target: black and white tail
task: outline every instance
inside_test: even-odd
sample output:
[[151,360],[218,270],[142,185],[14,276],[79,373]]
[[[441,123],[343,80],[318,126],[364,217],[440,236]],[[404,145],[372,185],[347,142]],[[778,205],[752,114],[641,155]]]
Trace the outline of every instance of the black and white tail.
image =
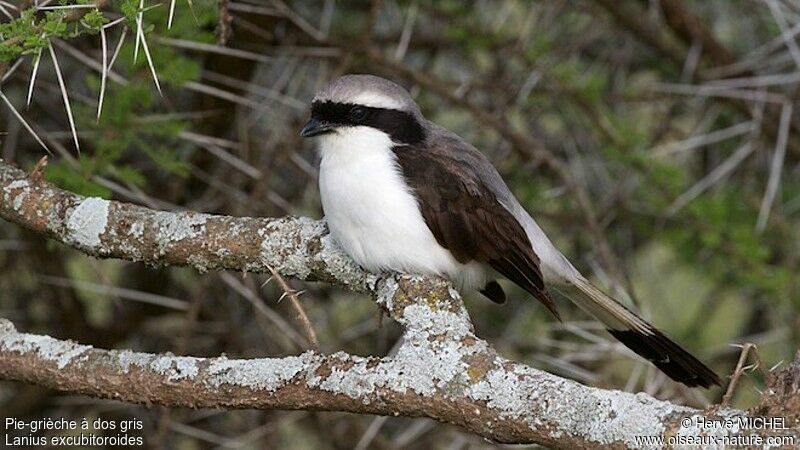
[[687,351],[666,336],[652,325],[581,277],[571,283],[575,288],[565,292],[580,307],[605,324],[610,334],[636,353],[648,360],[672,379],[691,387],[701,386],[706,388],[721,384],[720,378],[709,368]]

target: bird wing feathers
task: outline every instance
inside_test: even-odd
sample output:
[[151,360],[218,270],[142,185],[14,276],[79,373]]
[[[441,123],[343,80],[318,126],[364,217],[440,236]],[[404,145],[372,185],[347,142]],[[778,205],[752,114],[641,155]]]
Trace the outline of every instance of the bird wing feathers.
[[463,158],[473,156],[451,151],[446,154],[421,144],[396,146],[394,151],[405,178],[417,197],[424,220],[440,245],[449,250],[455,259],[462,263],[475,261],[487,264],[524,289],[540,301],[558,318],[559,314],[545,287],[538,257],[534,251],[527,235],[518,221],[498,200],[491,188],[485,184],[476,172],[474,164]]

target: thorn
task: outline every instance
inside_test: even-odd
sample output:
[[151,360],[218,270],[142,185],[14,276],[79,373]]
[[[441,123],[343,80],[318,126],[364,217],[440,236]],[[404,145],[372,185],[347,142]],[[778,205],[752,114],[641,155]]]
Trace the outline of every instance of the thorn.
[[102,66],[101,83],[96,118],[96,122],[99,123],[102,111],[107,79],[109,70],[108,63],[108,47],[105,28],[101,27],[100,31],[102,54]]
[[74,118],[69,100],[68,93],[62,73],[53,47],[52,42],[48,41],[48,47],[52,60],[58,81],[71,131],[72,135],[78,155],[80,155],[80,146]]
[[11,111],[12,113],[19,121],[23,126],[42,147],[47,153],[52,154],[52,153],[33,129],[19,112],[13,105],[9,99],[3,94],[2,90],[0,90],[0,100],[2,100]]
[[40,184],[43,180],[43,171],[48,163],[48,158],[46,154],[38,161],[28,176],[29,181],[34,184]]
[[34,62],[31,75],[27,97],[27,101],[26,105],[29,109],[33,93],[35,82],[42,57],[42,49],[39,50],[34,58]]
[[200,24],[198,17],[194,8],[193,1],[191,0],[187,0],[187,2],[190,8],[190,10],[197,26],[201,25]]
[[785,361],[781,360],[774,365],[767,371],[772,372],[783,364],[784,362]]
[[155,66],[153,62],[145,36],[141,25],[137,30],[138,36],[140,37],[143,50],[144,50],[145,56],[153,78],[153,80],[158,91],[159,95],[163,97],[163,94],[158,77]]
[[142,28],[142,16],[144,8],[144,0],[140,0],[139,6],[139,10],[136,19],[136,33],[134,51],[134,57],[133,62],[136,63],[138,59],[139,50],[140,46],[140,32]]
[[168,30],[171,29],[173,21],[176,3],[176,0],[171,0],[170,7],[169,6],[168,25]]

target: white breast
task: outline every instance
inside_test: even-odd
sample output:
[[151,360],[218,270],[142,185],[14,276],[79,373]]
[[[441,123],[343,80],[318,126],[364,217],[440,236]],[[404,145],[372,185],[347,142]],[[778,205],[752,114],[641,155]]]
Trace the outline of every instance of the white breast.
[[319,148],[321,159],[319,182],[322,204],[331,234],[348,254],[363,267],[371,272],[392,271],[416,274],[435,274],[449,277],[463,289],[474,289],[482,287],[485,281],[484,271],[478,263],[461,264],[453,258],[449,251],[440,246],[424,221],[415,197],[405,182],[391,150],[392,142],[387,134],[369,127],[352,127],[339,130],[335,133],[319,136]]

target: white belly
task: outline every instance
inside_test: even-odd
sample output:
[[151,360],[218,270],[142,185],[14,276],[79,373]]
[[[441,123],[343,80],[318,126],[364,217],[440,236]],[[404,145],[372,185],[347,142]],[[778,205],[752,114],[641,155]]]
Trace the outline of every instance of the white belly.
[[463,289],[474,289],[482,287],[485,281],[484,271],[478,263],[462,264],[453,258],[449,251],[440,246],[424,221],[414,195],[409,190],[395,161],[388,135],[369,127],[346,128],[319,138],[319,149],[321,157],[319,181],[322,204],[331,234],[345,251],[361,266],[372,272],[391,271],[415,274],[433,274],[447,276]]

